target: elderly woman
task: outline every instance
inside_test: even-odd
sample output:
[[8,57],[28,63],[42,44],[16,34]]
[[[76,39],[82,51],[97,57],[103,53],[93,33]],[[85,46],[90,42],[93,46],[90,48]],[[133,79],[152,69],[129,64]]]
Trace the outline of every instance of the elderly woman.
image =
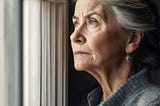
[[87,100],[89,106],[98,106],[96,105],[105,106],[160,106],[160,89],[158,85],[153,84],[150,78],[148,73],[154,70],[158,70],[160,65],[160,60],[158,55],[160,50],[159,39],[159,30],[158,9],[154,4],[153,0],[77,0],[75,8],[75,12],[73,18],[73,22],[75,29],[70,38],[74,56],[74,65],[77,71],[84,70],[90,74],[99,82],[100,86],[96,88],[88,94]]

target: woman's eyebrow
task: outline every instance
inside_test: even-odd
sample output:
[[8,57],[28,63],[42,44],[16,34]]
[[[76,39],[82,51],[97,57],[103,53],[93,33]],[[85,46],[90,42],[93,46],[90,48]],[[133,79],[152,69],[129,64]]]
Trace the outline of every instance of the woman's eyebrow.
[[[93,15],[97,15],[101,17],[103,16],[99,13],[95,12],[91,12],[83,16],[86,18],[87,18]],[[77,19],[79,18],[75,15],[71,18],[73,19]]]
[[86,13],[85,17],[89,17],[93,15],[97,15],[101,17],[103,16],[99,13],[97,12],[91,12],[87,14]]

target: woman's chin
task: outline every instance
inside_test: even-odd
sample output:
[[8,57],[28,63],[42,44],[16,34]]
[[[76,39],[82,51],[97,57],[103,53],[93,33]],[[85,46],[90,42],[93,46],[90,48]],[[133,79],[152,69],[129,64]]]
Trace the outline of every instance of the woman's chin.
[[74,66],[77,71],[83,71],[87,69],[86,66],[87,65],[82,64],[84,65],[80,64],[75,64]]
[[80,71],[85,70],[80,66],[76,65],[74,66],[77,71]]

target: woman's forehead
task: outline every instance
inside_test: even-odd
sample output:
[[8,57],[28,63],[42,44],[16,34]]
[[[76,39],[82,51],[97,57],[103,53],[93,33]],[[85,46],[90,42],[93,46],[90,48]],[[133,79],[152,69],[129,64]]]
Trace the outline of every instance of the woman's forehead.
[[98,13],[102,15],[103,15],[103,4],[99,1],[101,0],[78,0],[75,7],[75,15],[81,15],[79,14],[83,15],[90,14],[88,13],[94,12]]

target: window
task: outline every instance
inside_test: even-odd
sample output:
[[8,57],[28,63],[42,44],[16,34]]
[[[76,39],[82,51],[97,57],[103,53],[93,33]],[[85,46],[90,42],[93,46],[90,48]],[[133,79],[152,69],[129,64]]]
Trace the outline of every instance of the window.
[[0,19],[3,19],[0,22],[0,50],[1,48],[0,57],[1,68],[0,75],[1,81],[0,92],[1,100],[0,105],[3,106],[67,106],[67,59],[68,55],[67,52],[68,48],[67,39],[67,0],[11,0],[0,0]]

